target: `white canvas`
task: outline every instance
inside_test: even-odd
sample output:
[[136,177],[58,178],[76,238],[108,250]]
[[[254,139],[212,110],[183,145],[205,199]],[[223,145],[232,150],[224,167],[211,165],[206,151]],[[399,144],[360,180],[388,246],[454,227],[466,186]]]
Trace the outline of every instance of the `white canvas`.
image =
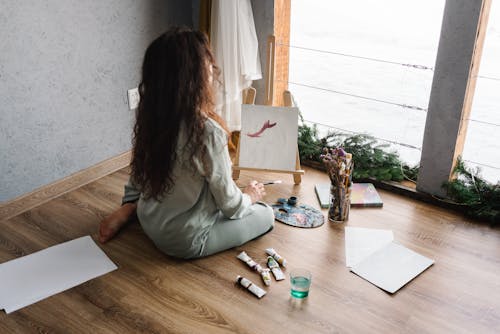
[[434,263],[434,261],[396,243],[392,242],[385,246],[366,258],[362,261],[354,266],[351,271],[382,289],[392,293],[398,290]]
[[346,267],[352,267],[368,256],[392,242],[394,238],[393,233],[391,230],[365,228],[359,227],[351,227],[345,226],[345,245]]
[[0,309],[5,309],[6,313],[12,312],[92,279],[116,269],[116,265],[108,258],[89,236],[86,236],[54,246],[26,256],[0,264]]
[[289,171],[294,171],[296,166],[297,143],[298,129],[298,109],[287,107],[276,107],[257,105],[242,105],[242,126],[240,138],[240,144],[239,167]]

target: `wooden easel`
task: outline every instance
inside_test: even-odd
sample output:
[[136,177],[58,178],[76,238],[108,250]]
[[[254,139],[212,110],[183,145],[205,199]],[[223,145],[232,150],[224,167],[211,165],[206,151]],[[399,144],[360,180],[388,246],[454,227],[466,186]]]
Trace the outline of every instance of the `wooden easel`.
[[[273,99],[274,93],[275,71],[276,45],[276,36],[270,35],[267,42],[267,60],[268,58],[267,67],[265,105],[273,106]],[[295,185],[301,183],[301,176],[305,174],[304,170],[301,169],[298,147],[297,147],[295,171],[281,170],[275,170],[252,168],[243,167],[239,166],[240,142],[238,139],[236,150],[236,155],[233,164],[233,180],[237,180],[239,178],[241,170],[262,171],[268,172],[292,174]],[[255,88],[251,87],[243,92],[243,104],[255,104],[255,100],[256,92]],[[283,91],[284,107],[292,107],[293,103],[292,94],[288,91]]]
[[[268,60],[266,68],[266,89],[265,104],[270,106],[273,104],[274,96],[275,59],[276,57],[276,37],[272,35],[267,39],[267,58]],[[297,146],[297,153],[295,161],[295,171],[283,170],[277,170],[253,168],[243,167],[239,166],[240,154],[240,141],[238,140],[236,147],[236,155],[233,162],[233,180],[239,179],[241,170],[261,171],[277,173],[293,174],[293,183],[298,184],[302,181],[302,177],[305,173],[303,169],[301,169],[300,164],[299,148]],[[243,104],[255,104],[255,98],[256,92],[255,88],[251,87],[243,92]],[[283,103],[285,107],[293,107],[293,102],[292,95],[288,90],[283,93]]]

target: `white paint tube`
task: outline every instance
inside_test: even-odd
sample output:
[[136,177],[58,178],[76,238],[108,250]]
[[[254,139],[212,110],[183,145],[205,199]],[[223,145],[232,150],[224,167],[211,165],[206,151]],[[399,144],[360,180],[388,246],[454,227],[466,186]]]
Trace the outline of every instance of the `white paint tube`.
[[261,276],[263,280],[265,285],[268,286],[271,284],[271,279],[270,270],[268,269],[262,268],[262,266],[254,261],[251,257],[248,256],[246,252],[242,251],[237,257],[239,259],[244,262],[252,269],[258,272]]
[[270,269],[264,268],[262,268],[262,271],[260,273],[265,285],[268,286],[270,285],[272,280],[271,279],[271,273]]
[[286,260],[281,256],[272,248],[267,248],[266,251],[266,253],[274,258],[281,266],[286,267]]
[[267,259],[267,264],[274,276],[277,281],[283,280],[285,279],[285,275],[284,274],[281,270],[278,263],[276,261],[273,257],[269,256]]
[[248,279],[238,275],[237,278],[237,282],[251,292],[256,296],[261,299],[266,293],[263,289],[256,285]]

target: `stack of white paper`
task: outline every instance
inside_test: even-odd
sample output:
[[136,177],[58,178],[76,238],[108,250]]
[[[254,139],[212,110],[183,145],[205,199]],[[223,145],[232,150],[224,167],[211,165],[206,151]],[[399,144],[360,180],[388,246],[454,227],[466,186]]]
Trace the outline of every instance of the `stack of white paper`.
[[346,266],[351,267],[351,271],[375,285],[391,293],[395,292],[434,263],[434,261],[393,242],[393,231],[351,227],[345,227]]
[[374,253],[353,267],[351,271],[379,287],[391,293],[395,292],[422,272],[434,263],[434,261],[402,246],[393,242]]
[[392,230],[375,229],[356,227],[351,227],[345,226],[345,244],[346,266],[351,267],[386,245],[392,242],[394,238]]
[[7,262],[0,265],[0,309],[5,309],[7,314],[87,281],[118,268],[102,251],[89,236],[86,236],[48,248],[44,250]]

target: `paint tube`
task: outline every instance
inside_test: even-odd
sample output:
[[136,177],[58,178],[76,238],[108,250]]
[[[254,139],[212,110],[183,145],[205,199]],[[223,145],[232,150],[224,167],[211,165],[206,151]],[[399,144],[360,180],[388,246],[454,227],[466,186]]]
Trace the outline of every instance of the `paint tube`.
[[244,262],[252,269],[258,272],[261,276],[263,280],[265,285],[268,286],[271,284],[271,279],[270,270],[268,269],[263,269],[261,265],[257,263],[251,258],[243,251],[236,257],[239,259]]
[[268,248],[267,250],[266,248],[266,253],[274,258],[281,266],[286,267],[286,260],[281,256],[272,248]]
[[267,259],[267,264],[274,276],[277,281],[284,280],[285,278],[285,276],[281,270],[278,263],[276,261],[272,256],[269,256]]
[[260,273],[265,285],[268,286],[270,285],[272,280],[271,279],[271,273],[270,269],[264,268],[262,268],[262,271]]
[[266,293],[263,289],[256,285],[248,279],[238,275],[237,278],[237,283],[244,287],[251,292],[256,296],[261,299]]

